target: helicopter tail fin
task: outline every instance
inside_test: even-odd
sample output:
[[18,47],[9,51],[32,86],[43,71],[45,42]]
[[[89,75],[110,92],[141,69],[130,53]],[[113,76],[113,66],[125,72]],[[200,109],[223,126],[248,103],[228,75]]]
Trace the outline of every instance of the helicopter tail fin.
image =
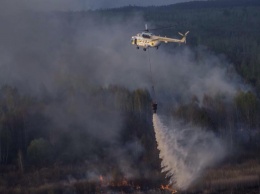
[[179,33],[182,37],[183,38],[179,41],[182,43],[185,43],[186,45],[186,37],[189,32],[188,30],[185,34],[183,34],[179,32]]

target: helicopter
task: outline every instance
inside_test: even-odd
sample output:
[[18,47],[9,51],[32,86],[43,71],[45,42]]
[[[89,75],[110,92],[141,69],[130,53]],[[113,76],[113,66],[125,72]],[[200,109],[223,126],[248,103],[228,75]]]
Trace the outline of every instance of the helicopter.
[[[162,42],[166,43],[170,42],[181,43],[186,43],[186,37],[189,32],[188,30],[185,34],[179,33],[182,37],[181,39],[175,39],[166,37],[158,36],[155,35],[149,32],[147,25],[146,23],[145,28],[145,30],[141,33],[139,33],[131,38],[131,44],[136,45],[136,48],[139,49],[139,47],[143,47],[143,49],[145,52],[147,48],[152,47],[158,49]],[[152,30],[156,30],[158,29],[154,29]]]

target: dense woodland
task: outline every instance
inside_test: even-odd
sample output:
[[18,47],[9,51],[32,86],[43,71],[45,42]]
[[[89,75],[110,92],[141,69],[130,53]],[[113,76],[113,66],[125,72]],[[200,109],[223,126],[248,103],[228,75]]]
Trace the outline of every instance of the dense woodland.
[[[152,125],[151,96],[147,90],[143,89],[130,90],[120,86],[114,86],[104,87],[100,86],[76,87],[71,84],[55,95],[47,93],[39,97],[31,96],[21,91],[14,86],[6,85],[1,83],[0,98],[0,189],[13,187],[18,185],[31,186],[39,185],[42,180],[32,180],[25,175],[43,168],[57,168],[53,175],[48,175],[46,179],[56,181],[63,178],[62,170],[56,170],[63,166],[79,166],[86,171],[99,168],[99,172],[103,174],[112,174],[115,180],[125,176],[112,153],[120,153],[127,157],[128,165],[130,170],[135,169],[140,179],[149,177],[162,178],[160,174],[160,164]],[[77,18],[92,15],[102,15],[104,20],[112,20],[116,18],[123,20],[130,17],[137,12],[142,14],[147,21],[157,27],[166,26],[176,26],[177,30],[183,32],[187,30],[191,32],[187,39],[187,44],[191,47],[205,46],[212,53],[223,54],[234,67],[245,83],[251,85],[253,89],[249,91],[239,91],[231,102],[220,96],[214,97],[204,94],[203,102],[199,103],[196,96],[192,96],[190,102],[186,104],[181,104],[176,108],[169,107],[166,114],[211,131],[228,142],[230,150],[239,147],[240,152],[236,156],[247,156],[251,158],[259,158],[260,140],[260,103],[259,99],[260,89],[260,1],[223,1],[218,1],[194,2],[158,7],[152,7],[144,8],[131,6],[117,9],[67,13],[61,13],[59,17]],[[51,116],[47,114],[49,108],[55,105],[60,106],[66,105],[62,111],[68,115],[77,117],[78,95],[93,103],[90,105],[86,101],[83,106],[95,108],[95,115],[116,115],[124,120],[114,142],[108,142],[98,138],[88,132],[92,130],[96,131],[95,126],[88,126],[90,130],[85,130],[84,123],[78,123],[76,119],[72,119],[65,125],[55,125]],[[85,177],[84,173],[69,169],[68,172],[79,179]],[[175,32],[163,29],[161,33],[171,37]],[[164,46],[169,51],[175,48],[174,46]],[[136,146],[140,146],[141,150],[137,151]],[[29,184],[26,180],[31,180]]]

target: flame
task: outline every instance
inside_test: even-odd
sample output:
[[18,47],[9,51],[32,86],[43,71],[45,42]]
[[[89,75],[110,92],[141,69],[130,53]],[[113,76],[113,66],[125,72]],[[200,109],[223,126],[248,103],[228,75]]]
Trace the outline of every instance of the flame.
[[161,185],[161,189],[163,190],[167,190],[171,192],[172,194],[177,193],[177,190],[176,190],[170,187],[172,186],[168,185],[165,185],[167,186]]
[[101,175],[99,177],[100,185],[101,187],[105,187],[109,184],[108,183],[105,178]]
[[127,180],[125,179],[123,179],[121,183],[123,186],[128,186],[129,185]]
[[104,180],[102,175],[101,176],[100,174],[99,179],[102,184],[103,180]]
[[[142,188],[141,186],[132,181],[128,181],[127,178],[123,178],[120,180],[115,181],[108,177],[100,175],[99,178],[99,187],[106,188],[114,189],[122,187],[128,187],[137,190],[141,190]],[[176,193],[176,191],[170,188],[168,184],[165,188],[162,184],[162,188],[160,189],[164,189],[168,188],[167,190],[172,192],[173,193],[171,194]]]

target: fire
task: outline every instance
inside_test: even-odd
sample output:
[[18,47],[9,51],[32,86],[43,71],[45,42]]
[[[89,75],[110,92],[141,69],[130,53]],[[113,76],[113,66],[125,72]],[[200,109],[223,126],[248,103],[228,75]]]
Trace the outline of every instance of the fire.
[[172,194],[177,193],[177,190],[176,190],[170,187],[172,186],[168,185],[165,185],[167,186],[161,185],[161,189],[163,190],[167,190],[171,192]]
[[[121,187],[130,187],[137,190],[141,190],[141,186],[134,183],[135,182],[129,181],[125,178],[121,178],[123,179],[117,181],[111,180],[112,179],[105,176],[105,177],[101,175],[99,177],[100,186],[104,188],[107,187],[113,188],[115,189]],[[177,193],[177,190],[173,189],[171,184],[167,184],[169,185],[161,185],[160,189],[162,190],[166,190],[170,192],[173,194]]]
[[100,182],[102,183],[103,181],[103,176],[101,174],[99,177]]
[[121,183],[123,186],[128,186],[129,185],[127,180],[125,179],[123,179]]
[[105,178],[101,175],[99,177],[100,185],[101,187],[105,187],[109,184],[108,183]]
[[[100,184],[103,186],[107,186],[118,187],[122,187],[127,186],[132,187],[134,186],[130,183],[128,181],[126,178],[124,178],[120,181],[115,181],[107,179],[109,178],[103,177],[101,174],[99,177]],[[139,187],[138,185],[137,187]]]

